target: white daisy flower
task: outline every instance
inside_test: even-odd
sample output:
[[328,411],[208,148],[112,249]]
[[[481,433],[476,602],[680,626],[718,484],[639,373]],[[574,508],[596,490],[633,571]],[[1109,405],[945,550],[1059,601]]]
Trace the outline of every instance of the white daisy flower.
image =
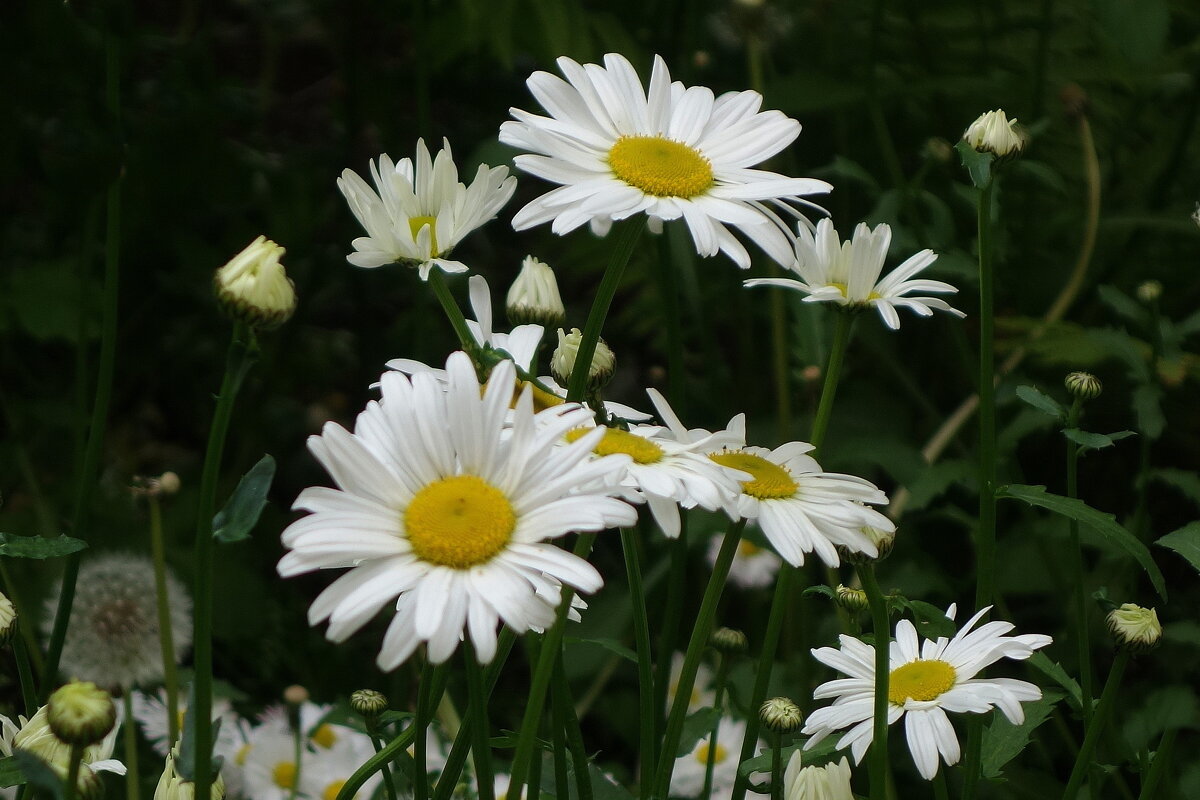
[[[1009,622],[993,621],[971,630],[989,610],[990,606],[976,613],[952,639],[940,638],[919,643],[915,627],[908,619],[899,621],[889,655],[888,725],[904,717],[908,746],[920,775],[928,781],[936,776],[940,756],[948,766],[957,763],[960,756],[959,742],[946,713],[984,713],[996,707],[1015,725],[1024,721],[1021,703],[1041,699],[1041,690],[1031,683],[1008,678],[974,678],[977,673],[1004,657],[1021,661],[1052,642],[1052,637],[1038,634],[1006,636],[1015,627]],[[849,746],[857,764],[871,745],[875,680],[875,648],[845,634],[840,636],[841,649],[827,647],[812,650],[815,659],[851,677],[822,683],[813,694],[816,699],[835,697],[834,704],[811,713],[802,732],[811,737],[804,746],[808,750],[836,730],[851,729],[837,743],[838,748]],[[953,619],[955,609],[952,605],[946,615]]]
[[[688,702],[688,711],[692,712],[707,707],[712,707],[715,701],[715,691],[713,687],[714,677],[711,669],[702,661],[698,666],[696,675]],[[673,654],[667,689],[667,708],[672,706],[677,692],[684,660],[684,654],[677,652]]]
[[565,432],[592,419],[590,411],[577,407],[533,413],[531,394],[524,390],[511,410],[515,374],[510,362],[499,363],[482,392],[469,356],[457,351],[447,359],[445,388],[430,375],[389,372],[382,377],[382,401],[372,401],[359,416],[353,433],[328,422],[322,435],[309,438],[309,448],[330,473],[339,488],[313,487],[302,492],[294,506],[312,513],[288,526],[281,538],[289,551],[277,566],[284,578],[318,569],[352,568],[318,596],[308,612],[311,625],[329,619],[328,638],[341,642],[394,600],[396,609],[377,661],[384,671],[397,667],[423,642],[435,664],[449,659],[464,634],[469,634],[481,661],[494,656],[498,623],[503,622],[518,632],[552,624],[562,583],[584,592],[595,592],[604,582],[592,565],[546,541],[566,534],[634,524],[636,512],[606,488],[629,459],[622,455],[591,461],[589,453],[603,433],[596,431],[565,448],[556,444]]
[[795,218],[804,219],[794,205],[812,205],[801,196],[830,192],[830,184],[810,178],[796,178],[749,168],[781,152],[799,136],[801,124],[778,111],[760,111],[762,96],[753,91],[731,92],[715,97],[710,88],[672,82],[664,61],[656,55],[647,93],[632,65],[620,54],[607,54],[603,66],[559,58],[557,64],[566,80],[546,72],[535,72],[526,83],[549,117],[511,108],[515,120],[501,125],[500,141],[532,152],[515,157],[516,166],[560,186],[526,205],[512,220],[517,231],[552,220],[552,231],[562,235],[589,222],[597,233],[605,233],[613,221],[645,213],[656,230],[664,222],[683,218],[702,257],[724,252],[740,267],[749,268],[751,256],[729,229],[732,225],[782,265],[792,260],[790,228],[770,205]]
[[896,308],[907,308],[922,316],[931,316],[933,309],[943,310],[961,318],[966,315],[938,298],[923,296],[907,297],[909,292],[956,293],[956,288],[946,282],[913,278],[935,261],[938,256],[928,248],[910,257],[881,280],[879,276],[887,256],[891,239],[891,230],[887,224],[880,224],[873,231],[863,222],[857,226],[851,240],[841,241],[830,220],[826,218],[818,222],[815,235],[800,225],[795,245],[795,258],[789,267],[801,279],[777,278],[753,279],[744,282],[746,286],[780,286],[806,293],[805,302],[831,302],[852,308],[874,307],[889,328],[898,330],[900,323]]
[[803,766],[801,751],[796,749],[792,755],[785,769],[783,779],[784,786],[783,793],[784,800],[855,800],[851,787],[851,769],[845,757],[835,764],[831,762],[823,766]]
[[352,241],[355,252],[347,255],[347,260],[356,266],[372,268],[396,262],[417,266],[422,280],[427,280],[431,269],[435,266],[448,273],[466,272],[466,265],[445,258],[467,234],[489,221],[511,199],[517,180],[508,176],[508,168],[481,165],[469,187],[459,182],[448,141],[443,139],[443,148],[432,161],[424,140],[418,140],[415,163],[406,157],[395,164],[386,153],[370,165],[374,190],[354,171],[346,168],[337,182],[353,213],[368,235]]
[[[150,695],[136,690],[132,696],[132,704],[133,716],[144,737],[150,744],[153,750],[161,756],[166,757],[174,743],[169,740],[169,714],[165,688],[159,688],[156,693]],[[211,709],[212,721],[222,719],[222,725],[217,737],[233,737],[234,721],[237,717],[230,702],[226,698],[214,697]],[[177,701],[177,730],[183,730],[187,708],[187,698],[181,695]]]
[[[300,778],[300,794],[313,800],[334,800],[346,782],[363,763],[375,754],[370,738],[363,734],[355,731],[353,736],[348,735],[340,739],[338,743],[328,748],[319,749],[310,759],[306,759]],[[352,797],[364,799],[374,797],[375,789],[381,781],[381,773],[375,772]]]
[[291,800],[292,793],[299,788],[298,781],[302,782],[306,771],[310,768],[315,756],[308,748],[300,747],[300,761],[297,762],[295,740],[292,734],[278,731],[271,727],[261,726],[252,735],[250,745],[242,765],[246,794],[256,800]]
[[676,759],[670,785],[670,796],[699,798],[704,788],[707,766],[710,756],[714,763],[712,791],[707,800],[726,800],[731,797],[736,779],[740,752],[745,734],[746,722],[723,716],[719,723],[715,748],[711,736],[702,737],[691,752]]
[[[731,583],[746,589],[763,588],[772,585],[782,563],[782,559],[769,549],[758,545],[746,538],[742,538],[739,543],[729,570],[728,578]],[[723,533],[710,538],[709,545],[706,557],[710,565],[715,564],[723,539]]]

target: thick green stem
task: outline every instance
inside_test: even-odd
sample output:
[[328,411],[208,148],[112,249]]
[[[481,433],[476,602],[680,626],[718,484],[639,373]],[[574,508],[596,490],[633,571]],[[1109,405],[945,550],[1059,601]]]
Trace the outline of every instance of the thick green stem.
[[71,746],[69,760],[68,773],[63,787],[62,800],[74,800],[77,791],[81,764],[85,745],[76,744]]
[[771,796],[772,800],[783,800],[783,778],[782,759],[781,755],[782,747],[781,735],[777,732],[773,732],[771,737],[772,741],[771,749],[772,753],[771,782]]
[[1092,755],[1107,725],[1120,684],[1130,656],[1129,650],[1120,649],[1111,668],[1090,726],[1087,731],[1074,765],[1066,788],[1061,800],[1074,800],[1092,764]]
[[1179,729],[1172,727],[1165,731],[1162,736],[1151,765],[1138,796],[1138,800],[1152,800],[1157,797],[1158,788],[1161,783],[1170,759],[1171,750]]
[[645,779],[654,774],[655,760],[655,720],[656,716],[649,626],[635,530],[622,528],[620,533],[629,585],[638,662],[639,694],[639,750],[641,775],[639,797],[646,800],[650,797],[651,782]]
[[[1093,708],[1093,684],[1090,639],[1087,621],[1087,602],[1085,592],[1083,555],[1080,538],[1078,521],[1072,518],[1069,522],[1070,545],[1071,549],[1070,564],[1074,612],[1076,630],[1074,631],[1078,649],[1081,697],[1081,704],[1085,731],[1091,723]],[[1078,461],[1080,449],[1074,442],[1066,440],[1066,497],[1078,498]],[[1077,428],[1080,412],[1080,402],[1077,397],[1068,412],[1067,428]]]
[[873,736],[871,744],[869,765],[871,800],[887,800],[888,760],[888,727],[890,662],[889,657],[891,638],[890,623],[886,600],[877,582],[873,563],[869,562],[858,567],[857,571],[869,604],[873,624],[875,659],[875,683],[873,717]]
[[816,457],[824,440],[832,413],[833,403],[838,386],[841,369],[853,326],[853,312],[839,311],[836,316],[836,324],[817,412],[814,422],[810,440],[814,447],[812,455]]
[[441,270],[435,267],[430,271],[428,282],[453,328],[463,350],[471,355],[479,348],[467,324],[464,315],[445,281],[444,275]]
[[179,738],[178,711],[178,683],[167,584],[161,505],[156,494],[151,492],[148,497],[152,553],[155,577],[156,598],[160,645],[164,670],[164,684],[168,716],[168,741],[172,746]]
[[726,533],[716,560],[700,606],[676,687],[674,699],[665,729],[655,781],[656,797],[668,798],[671,778],[675,764],[675,757],[701,657],[712,630],[718,603],[723,590],[730,567],[746,523],[744,519],[732,523]]
[[468,702],[469,724],[472,730],[473,743],[472,748],[476,774],[478,778],[478,800],[494,800],[493,774],[491,761],[489,720],[487,708],[489,694],[485,691],[482,670],[477,660],[474,647],[469,636],[464,638],[463,652],[468,688]]
[[140,777],[137,748],[137,727],[134,722],[132,698],[132,690],[126,689],[123,698],[124,713],[123,732],[125,763],[127,769],[126,782],[126,800],[139,800],[140,792]]
[[578,800],[592,800],[593,794],[586,750],[584,745],[580,723],[574,709],[574,703],[563,660],[563,654],[560,648],[555,667],[553,701],[556,705],[554,715],[561,723],[568,751],[570,755],[574,773]]
[[[406,729],[369,759],[348,778],[339,791],[335,800],[353,800],[361,787],[375,772],[385,768],[390,761],[412,744],[416,733],[416,726],[414,725]],[[414,767],[414,783],[417,770]]]
[[446,672],[437,667],[426,659],[422,668],[418,690],[417,707],[413,727],[415,734],[413,754],[414,764],[412,786],[414,800],[425,800],[428,795],[427,738],[427,731],[436,701],[431,698],[434,687],[436,671]]
[[570,402],[579,402],[583,400],[592,361],[599,338],[613,298],[637,241],[646,225],[646,218],[640,215],[637,220],[626,224],[617,241],[596,294],[582,333],[582,337],[570,378],[566,400]]
[[195,774],[196,797],[208,797],[212,779],[212,643],[213,519],[215,512],[215,498],[222,456],[235,399],[245,376],[254,362],[257,352],[253,331],[244,323],[236,321],[227,356],[225,371],[209,434],[200,487],[194,553],[194,623],[193,634],[194,706],[188,709],[194,720],[196,737]]

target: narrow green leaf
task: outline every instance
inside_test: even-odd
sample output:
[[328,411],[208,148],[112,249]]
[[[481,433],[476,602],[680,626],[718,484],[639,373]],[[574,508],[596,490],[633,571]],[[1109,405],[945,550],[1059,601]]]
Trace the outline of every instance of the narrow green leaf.
[[267,454],[244,475],[224,508],[216,514],[213,520],[214,537],[219,541],[228,543],[247,539],[257,522],[266,503],[266,496],[274,477],[276,465],[272,456]]
[[5,788],[24,784],[26,781],[25,775],[17,759],[13,756],[0,758],[0,788]]
[[1043,652],[1036,652],[1027,659],[1027,663],[1054,681],[1068,692],[1068,696],[1075,708],[1080,708],[1082,695],[1079,683],[1067,673],[1059,663],[1051,661]]
[[38,536],[17,536],[0,532],[0,556],[37,559],[59,558],[85,549],[88,545],[84,541],[64,535],[53,538],[46,538]]
[[1119,315],[1128,321],[1143,329],[1148,328],[1150,324],[1150,316],[1148,310],[1142,305],[1111,285],[1103,285],[1097,288],[1097,292],[1101,300]]
[[1156,544],[1174,551],[1185,558],[1194,568],[1200,571],[1200,521],[1195,521],[1182,528],[1166,535],[1156,540]]
[[63,796],[64,782],[52,768],[44,761],[28,751],[18,748],[15,752],[15,757],[26,779],[29,784],[47,794],[55,800],[62,800]]
[[685,718],[682,729],[677,750],[676,757],[681,757],[690,753],[701,739],[708,737],[714,724],[720,719],[721,711],[716,708],[706,707],[691,713]]
[[959,154],[962,164],[967,169],[974,187],[982,189],[992,181],[991,167],[995,157],[990,153],[977,151],[966,142],[961,140],[955,145],[955,149]]
[[1086,432],[1076,428],[1068,428],[1063,431],[1065,437],[1079,445],[1084,449],[1097,450],[1114,445],[1118,441],[1136,435],[1133,431],[1122,431],[1106,434]]
[[1054,706],[1065,695],[1055,691],[1046,691],[1040,700],[1020,704],[1025,716],[1023,723],[1013,725],[1002,713],[996,712],[990,725],[985,729],[983,737],[983,754],[982,768],[984,778],[995,778],[1001,775],[1004,766],[1023,751],[1029,743],[1031,733],[1048,718]]
[[1161,390],[1156,386],[1149,384],[1144,384],[1136,387],[1132,394],[1132,404],[1137,420],[1137,426],[1140,432],[1151,439],[1158,439],[1165,427],[1165,420],[1161,407]]
[[1147,547],[1118,523],[1113,515],[1095,509],[1080,500],[1047,493],[1044,486],[1034,486],[1013,484],[1000,487],[996,494],[998,498],[1009,498],[1021,500],[1031,505],[1040,507],[1087,525],[1109,541],[1133,557],[1145,570],[1158,594],[1166,601],[1167,595],[1164,578]]
[[1150,471],[1150,478],[1166,484],[1178,490],[1195,503],[1200,506],[1200,476],[1195,472],[1187,470],[1167,468],[1163,468]]
[[615,639],[600,637],[591,638],[575,637],[564,637],[564,642],[568,644],[592,644],[603,648],[619,656],[636,664],[638,660],[637,655],[633,650],[627,647]]
[[823,584],[818,584],[810,586],[803,590],[802,596],[806,597],[811,596],[822,596],[829,599],[835,599],[835,591],[830,587]]
[[1027,404],[1048,415],[1057,419],[1063,419],[1066,414],[1066,410],[1059,402],[1032,386],[1024,385],[1016,387],[1016,395]]

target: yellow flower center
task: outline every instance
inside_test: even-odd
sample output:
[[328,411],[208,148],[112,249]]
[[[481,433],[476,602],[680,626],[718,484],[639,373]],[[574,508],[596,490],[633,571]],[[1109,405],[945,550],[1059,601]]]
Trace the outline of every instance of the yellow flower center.
[[439,255],[436,233],[436,216],[416,216],[409,219],[411,233],[415,242],[421,229],[428,226],[430,234],[430,256],[436,259]]
[[335,800],[342,788],[346,782],[345,780],[335,780],[324,788],[322,795],[322,800]]
[[[848,285],[844,283],[835,282],[828,284],[838,289],[842,296],[848,298],[849,300]],[[874,300],[881,299],[882,295],[872,290],[864,302],[868,302]]]
[[332,748],[337,741],[338,737],[333,727],[328,724],[322,724],[313,732],[310,738],[313,743],[323,748],[328,749]]
[[762,549],[748,540],[742,539],[739,543],[737,553],[740,556],[744,558],[748,558],[756,555],[763,551]]
[[902,706],[909,699],[920,701],[931,701],[943,694],[954,686],[957,678],[955,669],[946,661],[935,660],[915,660],[890,671],[888,698],[891,703]]
[[295,762],[279,762],[274,767],[272,771],[272,778],[274,783],[278,786],[285,789],[290,789],[294,787],[297,769]]
[[617,178],[653,196],[690,198],[704,193],[715,183],[711,163],[696,150],[684,144],[658,136],[621,136],[609,151],[608,162]]
[[515,513],[505,494],[474,475],[461,475],[441,479],[426,486],[417,493],[404,512],[404,522],[408,538],[416,555],[426,562],[458,569],[466,569],[489,561],[502,550],[509,541],[516,522]]
[[710,745],[708,741],[701,743],[696,751],[695,756],[698,762],[702,764],[708,764],[711,751],[713,763],[716,764],[723,763],[726,759],[728,754],[726,748],[718,742],[715,749],[710,749]]
[[[661,447],[644,438],[619,429],[607,428],[604,435],[593,451],[599,455],[626,454],[631,456],[636,463],[643,464],[656,463],[662,459],[664,452]],[[594,429],[578,428],[568,432],[565,438],[570,442],[574,442]]]
[[534,411],[537,412],[565,403],[564,399],[541,389],[533,383],[526,381],[518,381],[515,387],[513,399],[513,405],[515,408],[516,401],[527,385],[531,391]]
[[240,747],[234,757],[235,762],[240,766],[244,766],[251,750],[251,744],[247,743]]
[[790,497],[796,493],[798,486],[786,469],[758,455],[738,451],[712,453],[708,457],[718,464],[751,474],[754,479],[742,483],[742,491],[746,494],[759,499],[778,499]]

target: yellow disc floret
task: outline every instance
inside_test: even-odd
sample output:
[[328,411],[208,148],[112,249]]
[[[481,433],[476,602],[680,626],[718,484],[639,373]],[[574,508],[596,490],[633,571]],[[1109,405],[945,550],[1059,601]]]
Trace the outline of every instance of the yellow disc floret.
[[339,794],[346,782],[345,780],[335,780],[325,787],[322,793],[322,800],[334,800]]
[[278,762],[272,770],[272,780],[278,786],[285,789],[290,789],[294,787],[296,778],[296,764],[293,762]]
[[617,178],[652,196],[690,198],[703,194],[714,184],[714,178],[711,163],[696,150],[684,144],[658,136],[623,136],[613,145],[608,155],[608,162]]
[[405,529],[415,554],[424,561],[442,566],[464,569],[488,562],[508,544],[516,523],[516,515],[506,496],[499,490],[480,478],[472,475],[461,475],[441,479],[427,485],[416,494],[404,512]]
[[935,659],[912,661],[891,671],[889,681],[888,699],[893,704],[902,706],[910,699],[918,701],[931,701],[942,695],[955,685],[957,677],[955,669],[947,662]]
[[323,748],[328,749],[332,748],[339,738],[337,735],[333,726],[329,724],[322,724],[313,732],[310,738],[313,743]]
[[739,451],[729,451],[710,454],[709,458],[721,465],[751,474],[754,479],[742,483],[742,491],[746,494],[761,500],[787,498],[795,494],[798,486],[786,469],[760,456]]
[[[658,445],[644,438],[619,429],[608,428],[594,450],[597,455],[628,454],[636,463],[645,464],[656,463],[662,459],[664,452]],[[578,428],[568,432],[565,438],[570,442],[574,442],[592,430],[588,428]]]
[[710,744],[706,741],[699,746],[695,752],[695,756],[698,762],[702,764],[707,764],[711,755],[714,764],[719,764],[724,762],[728,755],[726,748],[718,742],[714,750],[710,748]]
[[409,218],[409,222],[411,233],[415,243],[422,228],[428,226],[430,234],[430,258],[436,258],[439,256],[438,245],[436,235],[436,223],[437,221],[435,216],[418,216]]

